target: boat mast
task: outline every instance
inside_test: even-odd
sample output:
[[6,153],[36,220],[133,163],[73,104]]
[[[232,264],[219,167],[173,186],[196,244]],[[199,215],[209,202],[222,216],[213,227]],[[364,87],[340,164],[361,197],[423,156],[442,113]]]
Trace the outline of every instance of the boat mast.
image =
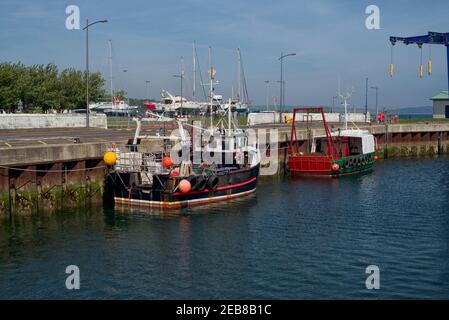
[[113,81],[112,62],[112,41],[110,40],[108,41],[109,47],[109,59],[108,57],[109,63],[109,68],[110,84],[111,102],[111,107],[114,108],[114,102],[113,85]]
[[237,48],[237,72],[238,90],[238,99],[239,103],[241,100],[241,96],[242,92],[241,91],[241,65],[240,50],[241,49]]
[[343,101],[344,105],[344,118],[345,130],[348,130],[348,115],[347,110],[348,106],[348,102],[347,102],[350,95],[348,92],[346,95],[339,94],[339,95]]
[[231,99],[229,99],[228,102],[228,135],[231,136],[231,132],[232,126],[231,128],[232,114],[231,103]]
[[214,75],[213,73],[214,71],[212,65],[211,48],[209,45],[209,67],[210,85],[210,128],[212,132],[213,124],[213,82]]
[[194,40],[193,45],[193,79],[193,90],[192,94],[194,102],[196,99],[195,100],[196,83],[196,56],[195,51],[196,53],[196,47],[195,49],[196,44]]
[[347,107],[348,106],[347,101],[347,96],[345,96],[344,99],[345,116],[345,130],[348,130],[348,122]]

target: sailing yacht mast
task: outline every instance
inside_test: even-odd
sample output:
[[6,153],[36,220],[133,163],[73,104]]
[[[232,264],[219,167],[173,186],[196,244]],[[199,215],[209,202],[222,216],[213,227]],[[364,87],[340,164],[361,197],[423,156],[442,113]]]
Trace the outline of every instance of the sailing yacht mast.
[[241,49],[237,48],[237,72],[238,90],[238,100],[240,103],[242,95],[241,88],[241,63],[240,50]]
[[213,86],[214,70],[212,66],[211,48],[209,45],[209,67],[210,85],[210,128],[211,132],[213,128]]
[[109,47],[109,59],[108,57],[109,63],[109,67],[110,85],[111,103],[112,108],[114,108],[114,102],[113,85],[113,81],[112,62],[112,41],[110,40],[108,41]]
[[196,99],[195,95],[196,93],[196,44],[194,40],[193,45],[193,53],[192,51],[193,57],[193,89],[192,94],[194,102]]

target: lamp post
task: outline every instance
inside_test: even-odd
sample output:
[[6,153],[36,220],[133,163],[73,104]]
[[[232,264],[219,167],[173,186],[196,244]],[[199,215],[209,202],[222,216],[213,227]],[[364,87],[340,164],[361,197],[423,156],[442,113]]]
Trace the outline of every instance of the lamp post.
[[180,78],[181,86],[181,106],[180,111],[182,117],[183,113],[183,79],[184,77],[182,72],[180,75],[173,75],[173,77]]
[[334,113],[335,103],[335,99],[339,98],[337,97],[339,96],[333,96],[332,99],[333,100],[332,105],[331,113]]
[[268,112],[269,108],[269,87],[270,81],[266,80],[265,82],[266,86],[266,109]]
[[148,104],[150,101],[150,85],[151,81],[147,80],[146,82],[147,86],[147,94]]
[[[126,90],[126,86],[124,86],[124,91],[126,94],[126,102],[125,109],[127,117],[127,128],[131,127],[130,126],[130,101],[129,94]],[[123,73],[127,73],[128,71],[129,70],[125,69],[124,68]]]
[[367,122],[368,110],[368,84],[369,80],[367,76],[366,81],[366,93],[365,110],[365,122]]
[[285,98],[285,84],[283,80],[283,59],[290,56],[294,56],[297,54],[295,53],[286,54],[284,55],[281,51],[281,55],[279,59],[277,60],[280,60],[280,104],[280,116],[279,120],[280,124],[282,122],[282,118],[283,106],[285,102],[284,100]]
[[98,23],[106,23],[109,21],[106,19],[102,20],[98,20],[89,24],[89,20],[87,18],[86,20],[86,26],[81,30],[86,30],[86,128],[89,128],[89,112],[90,114],[89,105],[89,33],[88,35],[89,27],[91,26]]
[[378,112],[378,93],[379,87],[375,86],[372,86],[371,89],[374,89],[376,92],[376,112],[375,119],[377,122]]

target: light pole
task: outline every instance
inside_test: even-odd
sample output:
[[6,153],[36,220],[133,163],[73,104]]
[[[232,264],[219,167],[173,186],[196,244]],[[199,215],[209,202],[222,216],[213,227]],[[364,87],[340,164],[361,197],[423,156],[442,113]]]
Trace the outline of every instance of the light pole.
[[266,80],[265,82],[266,86],[266,109],[268,112],[269,108],[269,87],[270,81]]
[[151,81],[147,80],[146,82],[147,86],[147,94],[148,104],[150,101],[150,85]]
[[331,113],[334,113],[335,103],[335,99],[339,98],[337,97],[339,96],[333,96],[332,99],[333,100],[332,104],[332,108]]
[[[126,91],[126,86],[124,86],[124,92],[126,93],[127,109],[124,110],[126,110],[127,118],[127,126],[129,129],[130,125],[130,115],[129,111],[130,103],[129,93],[127,92]],[[127,73],[128,71],[129,70],[125,69],[124,68],[123,73]],[[126,106],[125,107],[126,109]]]
[[184,77],[182,73],[179,75],[173,75],[173,77],[180,78],[181,86],[181,106],[180,111],[182,117],[183,113],[183,79]]
[[89,27],[91,26],[98,23],[107,23],[108,21],[107,19],[101,20],[96,21],[89,24],[89,20],[87,18],[86,21],[86,26],[82,29],[87,31],[86,32],[86,128],[89,128],[89,112],[90,114],[89,105],[89,33],[88,35]]
[[282,123],[282,115],[285,96],[285,88],[284,90],[285,84],[283,80],[283,59],[290,56],[294,56],[297,54],[295,53],[286,54],[284,55],[281,51],[281,55],[279,59],[277,60],[280,60],[280,103],[280,115],[279,122]]
[[367,122],[368,110],[368,82],[369,80],[367,76],[366,81],[366,96],[365,111],[365,122]]
[[371,89],[374,89],[376,92],[376,112],[375,119],[377,122],[378,112],[378,93],[379,87],[375,86],[372,86]]

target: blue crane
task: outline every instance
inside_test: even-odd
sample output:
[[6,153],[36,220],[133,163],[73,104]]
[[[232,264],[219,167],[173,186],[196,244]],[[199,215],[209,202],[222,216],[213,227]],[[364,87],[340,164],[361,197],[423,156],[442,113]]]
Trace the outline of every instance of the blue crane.
[[[428,32],[427,35],[411,37],[393,37],[395,36],[390,37],[390,41],[393,47],[397,42],[401,42],[407,45],[412,44],[417,44],[419,48],[422,48],[423,44],[437,44],[446,46],[447,54],[448,81],[448,92],[449,90],[449,33]],[[391,64],[390,71],[391,77],[393,72],[393,67]],[[431,65],[429,61],[429,72],[430,74]],[[420,72],[422,76],[422,64]]]

